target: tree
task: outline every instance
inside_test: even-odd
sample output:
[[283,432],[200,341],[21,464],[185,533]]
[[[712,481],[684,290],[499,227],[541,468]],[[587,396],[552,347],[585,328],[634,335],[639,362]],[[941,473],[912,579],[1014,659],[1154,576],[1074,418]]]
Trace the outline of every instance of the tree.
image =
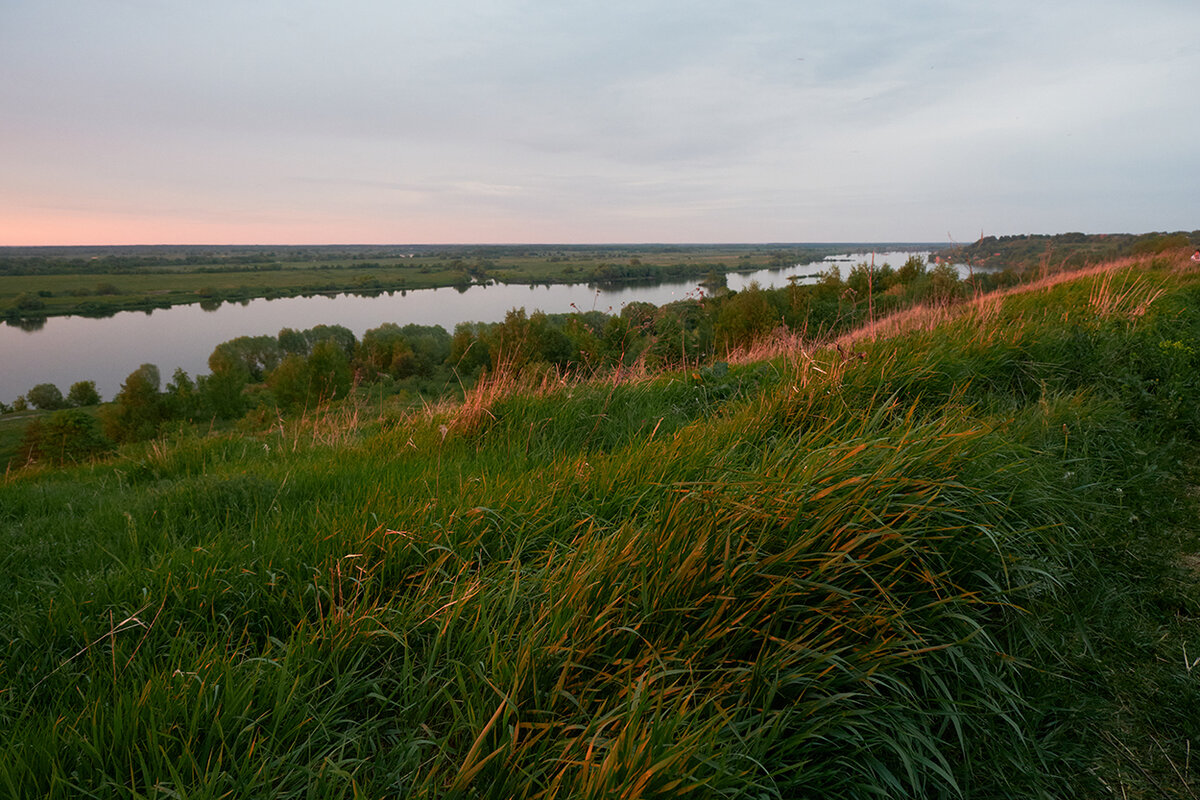
[[609,317],[605,323],[600,339],[603,362],[608,365],[630,364],[640,355],[647,342],[643,331],[635,327],[631,321],[623,315]]
[[570,343],[571,350],[575,357],[578,366],[593,372],[599,368],[602,362],[602,348],[600,340],[596,334],[596,330],[583,315],[576,313],[569,317],[563,331]]
[[929,274],[929,284],[928,291],[930,300],[936,305],[947,305],[957,300],[963,295],[964,285],[960,280],[954,266],[948,263],[942,263],[934,268]]
[[247,380],[262,381],[268,373],[278,365],[282,356],[282,351],[276,337],[265,336],[241,336],[217,345],[209,360],[210,368],[214,369],[212,359],[217,358],[224,364],[240,364],[248,375]]
[[159,393],[160,377],[158,368],[152,364],[143,364],[128,376],[114,399],[114,404],[101,409],[101,420],[105,435],[117,442],[134,441],[151,438],[157,434],[159,426],[166,416],[166,406]]
[[382,373],[398,378],[406,377],[416,372],[416,357],[400,327],[394,323],[386,323],[365,333],[358,347],[359,361],[372,373]]
[[722,304],[716,320],[715,333],[720,346],[727,350],[739,347],[747,347],[770,332],[780,323],[781,315],[773,305],[768,296],[756,283],[752,282],[746,289],[728,296]]
[[352,380],[350,361],[338,342],[332,339],[316,341],[308,358],[296,354],[288,355],[267,377],[267,385],[280,409],[289,411],[313,406],[348,394]]
[[621,318],[629,322],[630,326],[648,328],[653,322],[657,309],[652,303],[641,301],[634,301],[625,305],[621,310],[620,314]]
[[529,328],[532,338],[534,359],[563,368],[577,357],[577,352],[573,347],[570,339],[559,325],[543,312],[537,311],[529,317]]
[[486,340],[491,363],[499,370],[510,369],[519,369],[532,361],[535,345],[529,321],[524,308],[515,308],[508,311],[503,322],[494,325],[487,331]]
[[197,388],[207,406],[220,418],[229,419],[237,417],[245,412],[244,388],[250,381],[251,376],[249,368],[230,348],[218,345],[208,359],[210,374],[199,379]]
[[76,407],[92,406],[97,405],[102,401],[95,385],[94,381],[78,381],[71,386],[67,396],[67,400],[70,405]]
[[348,357],[353,355],[357,342],[353,332],[341,325],[319,325],[305,331],[304,335],[309,344],[309,353],[317,343],[326,340],[334,340]]
[[172,381],[165,386],[164,399],[166,406],[165,415],[170,418],[188,420],[192,419],[199,413],[201,404],[201,397],[195,383],[182,368],[177,367],[173,374]]
[[429,376],[440,366],[444,365],[450,357],[451,338],[446,329],[438,325],[426,325],[408,324],[400,329],[414,357],[414,373],[424,376]]
[[311,373],[309,397],[319,402],[331,400],[348,394],[353,377],[349,359],[343,347],[335,339],[325,339],[315,343],[308,359],[308,367]]
[[309,342],[303,333],[291,328],[282,328],[277,335],[277,341],[280,348],[285,354],[307,355],[309,348]]
[[664,313],[655,321],[654,328],[655,339],[646,350],[647,365],[655,369],[667,369],[682,364],[686,358],[685,340],[683,323],[676,314]]
[[26,395],[28,402],[40,410],[55,410],[65,408],[66,403],[60,390],[52,383],[43,383],[37,385],[28,391]]
[[289,354],[267,378],[267,384],[281,410],[292,410],[303,407],[308,403],[309,386],[311,379],[311,372],[305,357],[297,354]]
[[925,274],[926,270],[926,264],[919,256],[913,255],[907,259],[905,263],[897,272],[897,276],[898,282],[906,285],[912,283]]
[[456,325],[450,345],[447,361],[463,374],[472,375],[491,367],[490,355],[485,340],[486,332],[491,326],[486,323],[472,323],[464,322]]

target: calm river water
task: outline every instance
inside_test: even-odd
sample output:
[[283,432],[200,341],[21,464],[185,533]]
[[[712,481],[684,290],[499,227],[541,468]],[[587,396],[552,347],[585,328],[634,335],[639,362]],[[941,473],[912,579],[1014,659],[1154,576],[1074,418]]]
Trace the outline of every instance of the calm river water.
[[[40,329],[28,331],[12,325],[0,325],[0,400],[10,403],[38,383],[55,383],[65,395],[73,382],[92,379],[104,400],[112,399],[127,375],[143,363],[156,364],[165,384],[178,366],[194,376],[208,372],[207,359],[217,344],[242,335],[276,335],[284,326],[301,330],[321,324],[342,325],[359,335],[384,323],[440,325],[452,332],[458,322],[499,322],[513,307],[555,313],[597,310],[613,314],[632,301],[660,305],[699,295],[698,280],[598,290],[585,284],[541,286],[507,285],[473,286],[461,292],[451,287],[365,297],[347,294],[226,303],[208,312],[196,304],[144,312],[122,312],[108,318],[50,317]],[[810,281],[835,262],[841,266],[843,278],[853,264],[870,259],[872,254],[849,254],[838,259],[728,276],[728,288],[737,291],[756,281],[763,287],[787,285],[789,276],[799,275]],[[875,263],[899,267],[911,255],[926,256],[925,252],[875,252]]]

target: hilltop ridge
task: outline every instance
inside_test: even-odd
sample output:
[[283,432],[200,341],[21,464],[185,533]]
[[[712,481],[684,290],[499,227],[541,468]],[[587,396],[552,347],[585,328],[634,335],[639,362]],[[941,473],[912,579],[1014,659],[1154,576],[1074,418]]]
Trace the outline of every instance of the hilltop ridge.
[[1189,232],[1154,232],[1139,234],[1114,233],[1108,234],[1086,234],[1077,232],[1057,234],[1034,234],[983,236],[977,241],[947,249],[944,256],[981,269],[1008,270],[1016,273],[1053,272],[1098,264],[1132,256],[1151,256],[1176,252],[1182,249],[1200,247],[1200,230]]

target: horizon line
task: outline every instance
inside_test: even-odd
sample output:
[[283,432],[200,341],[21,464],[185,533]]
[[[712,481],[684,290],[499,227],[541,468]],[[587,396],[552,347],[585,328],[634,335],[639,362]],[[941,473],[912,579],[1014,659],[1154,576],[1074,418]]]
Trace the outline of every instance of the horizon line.
[[[911,245],[953,247],[961,243],[944,241],[883,239],[879,240],[775,241],[678,242],[674,241],[580,242],[375,242],[311,242],[293,243],[275,242],[255,243],[239,242],[217,243],[208,242],[176,243],[68,244],[0,244],[0,250],[23,249],[101,249],[124,248],[286,248],[385,247],[389,248],[412,247],[567,247],[575,248],[588,247],[754,247],[873,245]],[[1049,234],[1026,234],[1031,235],[1053,235]]]

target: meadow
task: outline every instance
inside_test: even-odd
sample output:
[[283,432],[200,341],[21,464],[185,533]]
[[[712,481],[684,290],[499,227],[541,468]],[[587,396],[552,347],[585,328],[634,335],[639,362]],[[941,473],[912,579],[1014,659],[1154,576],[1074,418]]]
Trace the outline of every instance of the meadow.
[[86,464],[9,469],[0,488],[3,569],[0,610],[0,790],[13,797],[403,797],[426,798],[1195,797],[1200,790],[1200,627],[1200,559],[1195,450],[1200,434],[1200,275],[1176,252],[1109,263],[957,302],[914,307],[819,343],[796,334],[761,337],[722,359],[654,373],[640,363],[573,380],[547,370],[486,373],[461,400],[406,404],[349,399],[287,417],[247,419],[225,430],[184,425]]

